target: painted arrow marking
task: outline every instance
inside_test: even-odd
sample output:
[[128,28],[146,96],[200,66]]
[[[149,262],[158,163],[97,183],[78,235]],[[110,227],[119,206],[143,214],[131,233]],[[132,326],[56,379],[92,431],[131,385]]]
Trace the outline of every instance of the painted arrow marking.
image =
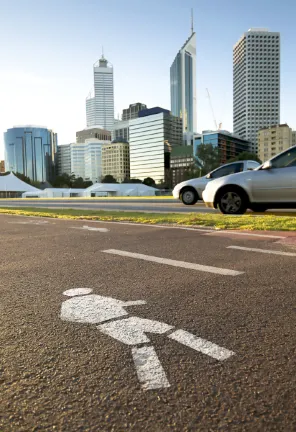
[[222,361],[227,359],[236,353],[232,351],[228,350],[202,338],[183,330],[176,330],[172,332],[174,326],[158,321],[132,316],[128,318],[124,318],[128,313],[125,309],[126,307],[145,304],[147,302],[140,300],[124,302],[113,298],[92,294],[92,289],[88,288],[78,288],[65,291],[64,295],[72,298],[67,300],[62,303],[61,314],[61,319],[65,321],[96,324],[104,323],[96,326],[101,332],[126,345],[133,346],[132,350],[132,354],[138,378],[144,390],[166,388],[171,386],[153,346],[137,346],[143,344],[148,344],[150,340],[146,333],[162,334],[175,341],[196,351],[209,356],[217,360]]
[[91,231],[105,232],[109,232],[109,229],[105,228],[103,228],[91,227],[86,225],[82,227],[70,227],[73,229],[77,229]]

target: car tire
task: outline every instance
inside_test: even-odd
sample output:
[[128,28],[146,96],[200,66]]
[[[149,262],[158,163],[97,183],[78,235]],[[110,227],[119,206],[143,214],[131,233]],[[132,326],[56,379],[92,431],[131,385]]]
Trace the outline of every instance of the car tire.
[[243,189],[237,187],[233,187],[229,186],[231,187],[224,188],[219,194],[217,201],[217,205],[220,211],[224,214],[236,215],[240,215],[245,213],[248,207],[248,198],[246,194]]
[[253,204],[255,205],[250,206],[250,209],[254,212],[259,212],[261,213],[266,211],[267,209],[268,208],[263,205],[257,204]]
[[180,194],[180,198],[184,205],[193,205],[197,203],[199,197],[195,189],[190,187],[183,188]]

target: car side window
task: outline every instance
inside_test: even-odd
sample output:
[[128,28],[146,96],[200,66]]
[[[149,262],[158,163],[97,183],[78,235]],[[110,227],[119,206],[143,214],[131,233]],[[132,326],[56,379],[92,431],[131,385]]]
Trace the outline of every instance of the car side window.
[[272,159],[272,167],[275,168],[283,168],[296,166],[296,146],[295,146],[284,153]]
[[249,161],[247,164],[247,169],[249,170],[253,170],[259,166],[259,164],[255,162]]
[[218,178],[235,173],[237,173],[243,171],[244,167],[244,165],[241,161],[241,163],[237,163],[225,166],[222,167],[216,170],[211,174],[211,178],[214,179]]

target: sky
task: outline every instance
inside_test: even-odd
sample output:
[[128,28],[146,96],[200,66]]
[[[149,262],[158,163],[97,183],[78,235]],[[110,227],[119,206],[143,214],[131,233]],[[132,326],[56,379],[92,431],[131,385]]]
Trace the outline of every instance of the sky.
[[222,123],[222,128],[232,131],[232,48],[243,33],[252,27],[264,27],[281,33],[281,121],[296,130],[295,102],[296,98],[296,29],[295,24],[296,0],[174,0],[0,0],[0,159],[3,158],[3,131],[15,125],[29,124],[46,126],[58,133],[59,144],[75,142],[75,132],[86,127],[85,99],[93,85],[93,64],[101,57],[103,45],[105,57],[113,64],[114,72],[115,118],[132,103],[139,102],[145,103],[148,107],[159,106],[170,109],[170,67],[178,51],[190,34],[191,20],[191,7],[194,11],[194,28],[197,38],[197,130],[216,129],[205,88],[210,92],[212,104],[217,123]]

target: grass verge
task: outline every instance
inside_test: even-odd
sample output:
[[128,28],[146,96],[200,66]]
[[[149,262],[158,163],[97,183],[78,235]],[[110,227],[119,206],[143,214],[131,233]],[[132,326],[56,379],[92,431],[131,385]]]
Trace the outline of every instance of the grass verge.
[[219,214],[211,214],[199,213],[183,214],[171,213],[167,214],[153,213],[128,212],[116,211],[98,211],[71,209],[55,209],[33,208],[9,208],[0,208],[0,214],[31,216],[78,220],[119,221],[126,221],[145,224],[173,224],[189,226],[194,225],[209,227],[213,227],[217,229],[223,229],[273,231],[296,231],[296,217],[292,216],[267,215],[257,215],[249,214],[241,216],[227,216]]

